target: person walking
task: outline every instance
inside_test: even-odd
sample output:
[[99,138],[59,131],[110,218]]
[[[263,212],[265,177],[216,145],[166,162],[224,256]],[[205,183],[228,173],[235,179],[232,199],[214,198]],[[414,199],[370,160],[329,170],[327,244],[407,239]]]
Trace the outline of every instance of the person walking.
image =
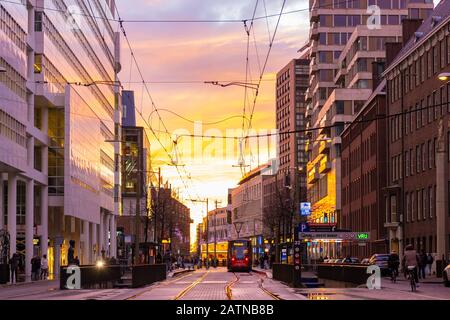
[[16,253],[14,253],[11,258],[9,262],[10,266],[10,272],[11,276],[10,281],[12,284],[15,283],[17,283],[17,275],[19,267],[19,255]]
[[40,278],[41,262],[41,258],[40,260],[39,256],[35,256],[32,260],[32,274],[34,274],[34,281],[38,281]]
[[48,276],[48,261],[47,256],[48,255],[44,254],[40,262],[40,270],[41,268],[40,276],[41,280],[47,280]]
[[425,279],[426,273],[426,269],[428,258],[426,254],[425,250],[422,250],[422,251],[419,257],[420,261],[420,270],[419,268],[420,277],[421,279]]
[[434,259],[430,252],[427,257],[427,263],[428,275],[432,276],[432,265],[434,261]]

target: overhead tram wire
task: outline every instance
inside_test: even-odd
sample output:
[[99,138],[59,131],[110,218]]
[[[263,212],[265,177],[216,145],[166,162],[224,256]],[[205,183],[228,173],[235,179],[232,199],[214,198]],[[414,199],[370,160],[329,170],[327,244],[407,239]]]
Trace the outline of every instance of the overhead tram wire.
[[[250,40],[250,34],[253,28],[253,24],[257,9],[258,8],[259,0],[256,0],[255,7],[254,7],[252,19],[249,26],[247,25],[247,21],[244,21],[244,26],[247,37],[246,48],[245,71],[245,83],[248,84],[249,72],[249,62]],[[246,84],[244,87],[244,99],[243,103],[242,124],[242,136],[244,135],[245,129],[246,112],[248,92],[248,87]],[[245,173],[245,160],[241,165],[240,163],[241,174],[244,175]],[[241,155],[242,159],[245,159],[244,155]],[[245,153],[245,148],[244,151]]]
[[[158,110],[146,83],[145,82],[143,74],[135,56],[134,52],[127,34],[125,29],[119,12],[117,6],[115,6],[116,12],[119,19],[119,27],[123,34],[131,54],[133,60],[136,65],[136,68],[140,76],[142,83],[145,88],[153,108],[154,108],[159,118],[160,122],[163,126],[166,132],[169,134],[169,132]],[[141,111],[136,110],[148,128],[152,133],[165,152],[168,156],[172,164],[174,164],[181,181],[184,186],[185,190],[190,198],[192,198],[190,194],[189,189],[186,184],[186,183],[181,174],[179,169],[171,155],[163,144],[154,130],[150,125],[143,115]]]
[[[105,21],[115,22],[130,23],[242,23],[245,21],[250,21],[250,18],[232,19],[128,19],[124,20],[112,18],[107,18],[98,16],[94,16],[82,13],[73,12],[72,15],[88,16],[97,19]],[[67,13],[66,11],[54,8],[42,6],[34,6],[35,9]],[[310,11],[309,7],[307,8],[303,8],[287,11],[281,15],[286,15]],[[255,17],[253,20],[260,20],[279,16],[279,14],[265,14],[267,15]],[[22,2],[17,2],[10,0],[0,0],[0,2],[8,3],[23,6],[27,6]],[[317,5],[315,8],[330,8],[334,4]],[[347,0],[349,1],[342,0],[344,1],[334,3],[336,4],[334,5],[345,4],[348,2],[354,2],[360,0]],[[116,7],[116,12],[117,10],[117,4]]]
[[[444,103],[435,104],[419,108],[388,115],[383,114],[375,116],[376,117],[358,120],[342,122],[345,125],[364,123],[383,120],[392,118],[408,114],[411,114],[430,109],[445,106],[447,106],[447,113],[450,113],[450,102],[442,102]],[[342,126],[341,125],[333,125],[317,127],[306,129],[295,130],[283,132],[272,133],[253,135],[248,135],[244,137],[248,139],[251,138],[267,137],[284,134],[306,133],[324,129],[329,129]],[[222,136],[212,135],[190,134],[178,134],[177,137],[183,137],[221,139],[231,139],[238,140],[241,138],[238,136]],[[109,122],[113,122],[113,120],[109,119],[100,118],[96,116],[92,116],[76,113],[71,111],[70,114],[76,115],[88,118],[96,119],[102,121]],[[4,100],[22,104],[25,105],[29,105],[25,102],[20,100],[12,99],[4,97],[0,97],[0,100]],[[158,132],[173,136],[173,133],[165,131],[160,131]],[[156,132],[158,130],[152,129],[148,129]]]
[[252,127],[252,122],[256,105],[257,99],[259,95],[259,90],[261,83],[261,81],[264,75],[270,55],[276,36],[281,18],[286,2],[286,0],[283,0],[283,2],[280,13],[278,16],[278,18],[276,26],[270,42],[268,52],[267,52],[263,67],[261,71],[258,83],[258,89],[256,92],[255,97],[253,103],[252,110],[250,116],[249,126],[247,132],[249,133]]

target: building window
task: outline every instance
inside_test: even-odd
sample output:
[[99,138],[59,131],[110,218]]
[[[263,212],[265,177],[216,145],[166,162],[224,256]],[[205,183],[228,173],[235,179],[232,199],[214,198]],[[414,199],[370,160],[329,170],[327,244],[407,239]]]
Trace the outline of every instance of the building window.
[[421,170],[420,171],[422,160],[421,162],[421,157],[422,153],[421,152],[420,147],[418,144],[416,147],[416,171],[418,174]]
[[39,74],[42,73],[42,54],[35,54],[34,59],[34,72],[35,74]]
[[418,221],[421,220],[422,216],[422,190],[418,190],[417,193],[417,219]]
[[405,197],[406,199],[406,221],[409,222],[410,222],[411,218],[411,209],[410,194],[408,193],[407,192]]
[[437,45],[433,47],[433,74],[436,74],[439,70],[439,66],[440,62],[439,57],[439,48]]
[[43,12],[39,11],[35,11],[35,32],[42,32],[42,24],[43,20],[42,19]]

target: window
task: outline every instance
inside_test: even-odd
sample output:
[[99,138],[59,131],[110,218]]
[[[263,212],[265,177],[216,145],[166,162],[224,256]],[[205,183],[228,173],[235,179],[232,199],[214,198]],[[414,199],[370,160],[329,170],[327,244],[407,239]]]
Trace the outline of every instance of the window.
[[405,151],[405,176],[408,177],[409,175],[410,169],[409,156],[408,151]]
[[426,189],[422,189],[422,207],[423,205],[422,213],[423,217],[422,215],[423,220],[425,220],[427,215],[426,216],[426,211],[428,207],[427,204],[427,194],[426,196],[427,191]]
[[428,148],[427,146],[428,152],[428,168],[431,169],[432,167],[432,155],[433,149],[432,142],[430,139],[428,142]]
[[440,63],[439,56],[439,49],[438,45],[437,45],[433,47],[433,74],[436,74],[439,70],[439,61]]
[[319,33],[319,43],[322,45],[326,45],[326,33]]
[[433,120],[433,109],[434,111],[432,97],[430,94],[427,98],[428,103],[427,101],[428,118],[428,123],[431,123]]
[[410,194],[408,193],[406,193],[406,220],[408,223],[411,219],[411,203]]
[[42,32],[42,18],[43,12],[39,11],[35,11],[35,31],[38,32]]
[[418,173],[420,172],[421,164],[421,154],[420,147],[418,144],[416,147],[416,172]]
[[418,221],[421,220],[422,216],[422,190],[418,190],[417,193],[417,219]]
[[347,16],[345,15],[334,15],[334,26],[337,27],[345,27],[346,25],[346,20]]
[[429,215],[430,219],[432,219],[434,215],[435,203],[435,188],[432,186],[430,186],[429,189],[429,198],[430,196],[429,204],[430,208],[429,209]]
[[42,54],[35,54],[34,59],[35,57],[34,66],[34,73],[36,74],[40,74],[42,71]]
[[414,222],[415,220],[415,207],[416,207],[414,195],[416,194],[413,192],[410,193],[411,201],[411,221]]

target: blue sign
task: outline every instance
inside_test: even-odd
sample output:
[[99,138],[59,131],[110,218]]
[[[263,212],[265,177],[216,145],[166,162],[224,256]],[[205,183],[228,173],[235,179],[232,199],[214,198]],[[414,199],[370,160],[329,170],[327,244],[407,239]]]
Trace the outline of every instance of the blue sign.
[[300,222],[299,227],[300,232],[309,232],[310,228],[309,230],[309,224],[307,223],[301,223]]
[[311,203],[309,202],[302,202],[304,203],[300,203],[300,215],[303,216],[310,216],[311,214]]

